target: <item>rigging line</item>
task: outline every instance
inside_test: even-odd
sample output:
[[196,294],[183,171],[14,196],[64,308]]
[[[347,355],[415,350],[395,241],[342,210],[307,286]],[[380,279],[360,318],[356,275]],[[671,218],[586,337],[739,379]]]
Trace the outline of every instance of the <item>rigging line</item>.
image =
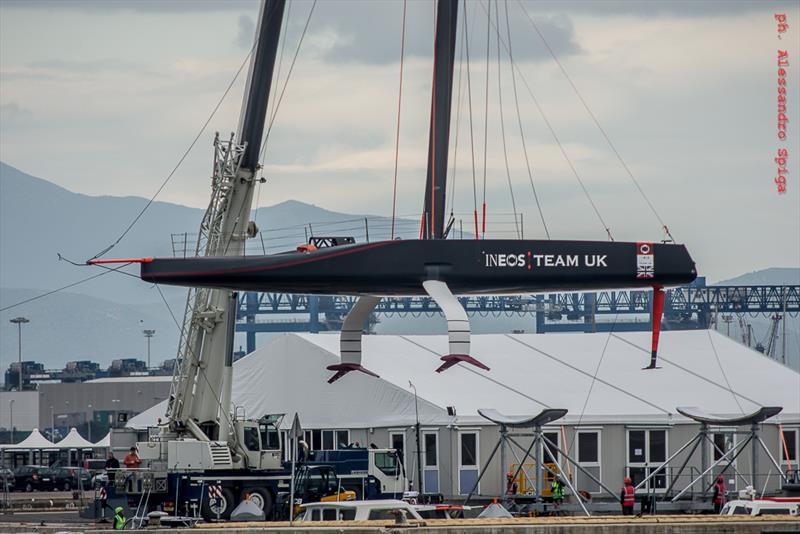
[[[590,204],[595,214],[600,221],[610,241],[614,240],[609,227],[601,215],[596,205],[573,163],[569,157],[555,130],[544,111],[522,71],[516,62],[512,62],[512,68],[517,70],[522,80],[538,111],[546,125],[551,135],[558,146],[562,154]],[[508,47],[501,38],[501,42],[508,51]],[[481,7],[486,11],[486,7],[480,2]]]
[[744,415],[745,413],[741,404],[736,394],[734,393],[718,354],[711,335],[710,330],[706,330],[711,347],[718,365],[726,384],[734,399],[741,413]]
[[669,239],[674,242],[674,240],[667,226],[644,191],[628,166],[584,98],[562,64],[530,15],[521,2],[521,0],[517,0],[520,7],[566,79],[587,112],[616,157],[655,216],[661,225]]
[[505,128],[504,124],[503,109],[501,75],[501,61],[500,42],[499,19],[499,2],[495,0],[495,19],[499,22],[496,26],[497,32],[497,72],[499,112],[501,129],[501,134],[504,158],[508,185],[510,193],[514,218],[514,225],[518,240],[521,238],[521,234],[520,229],[517,223],[517,210],[515,197],[512,183],[508,158]]
[[[274,115],[272,116],[262,144],[259,160],[264,161],[267,146],[270,134],[281,103],[293,71],[301,46],[305,37],[317,2],[317,0],[314,0],[309,12],[307,19],[296,49],[284,84],[277,102],[276,102]],[[227,252],[234,235],[239,222],[241,221],[245,210],[244,202],[240,207],[233,230],[228,238],[224,248],[224,254]]]
[[[187,341],[186,346],[190,356],[197,365],[198,374],[203,378],[216,403],[219,410],[228,425],[233,427],[229,412],[230,408],[223,408],[221,399],[208,378],[205,369],[201,366],[201,362]],[[186,336],[183,326],[178,322],[176,317],[164,294],[160,288],[159,284],[152,284],[157,290],[179,332],[179,346],[183,346],[183,342]],[[175,365],[181,364],[176,360]],[[236,309],[232,311],[236,314]]]
[[[587,377],[593,376],[585,371],[558,358],[520,340],[510,334],[502,334],[506,337],[540,354]],[[639,396],[629,392],[622,388],[600,378],[596,378],[597,381],[625,395],[635,399],[662,412],[669,416],[671,412]]]
[[[658,357],[660,362],[666,362],[676,367],[682,371],[719,388],[723,390],[728,391],[739,397],[748,401],[758,406],[763,406],[761,403],[734,390],[710,379],[705,376],[672,361],[663,356],[661,352],[660,352]],[[615,338],[649,355],[651,354],[651,350],[648,348],[646,349],[614,333]]]
[[535,186],[526,144],[519,103],[517,86],[516,81],[516,74],[513,66],[514,62],[512,50],[512,43],[509,18],[508,13],[508,0],[504,0],[505,14],[508,43],[507,49],[511,66],[512,84],[518,123],[524,156],[529,179],[533,194],[546,236],[550,239],[550,234],[545,219],[537,191]]
[[[573,426],[580,427],[592,393],[597,377],[611,338],[615,329],[619,315],[619,313],[616,313],[613,320],[610,331],[606,337],[600,357],[594,371],[590,385],[586,395],[577,423]],[[577,437],[577,431],[573,436],[568,448],[566,449],[567,453],[570,453]]]
[[263,142],[260,160],[263,161],[263,157],[266,151],[267,144],[282,101],[293,71],[300,50],[308,29],[315,7],[317,4],[317,0],[314,0],[311,7],[296,49],[285,80],[275,107],[274,114],[270,119],[266,134]]
[[[85,281],[113,272],[126,275],[135,278],[138,280],[141,278],[133,274],[120,270],[132,263],[126,263],[117,267],[113,268],[100,264],[95,265],[106,270],[99,274],[86,279]],[[181,344],[184,336],[183,328],[179,324],[174,314],[158,284],[153,284],[157,289],[173,320],[173,321],[180,330]],[[214,390],[207,377],[204,369],[199,369],[201,374],[206,382],[217,403],[218,407],[222,407],[220,398]],[[81,266],[81,265],[59,255],[60,259],[76,266]],[[221,410],[229,426],[231,422],[226,411]],[[193,350],[189,347],[190,352],[194,360],[199,364],[199,361]]]
[[256,39],[254,44],[244,59],[220,98],[196,135],[171,171],[163,181],[160,186],[118,238],[111,244],[90,258],[87,262],[100,257],[104,255],[116,246],[123,239],[146,212],[174,175],[194,147],[232,88],[255,49],[258,43],[258,39]]
[[[290,20],[291,12],[292,0],[287,1],[287,7],[286,16],[283,22],[283,32],[281,46],[281,51],[279,56],[275,80],[280,80],[280,76],[282,67],[282,63],[285,55],[286,42],[288,38],[289,20]],[[277,90],[278,85],[276,84],[273,90],[272,101],[271,99],[269,114],[270,119],[274,117],[276,111],[275,106],[275,93]]]
[[475,159],[474,136],[471,90],[470,64],[469,53],[469,42],[467,16],[467,4],[465,0],[464,7],[464,22],[465,48],[467,83],[467,88],[469,115],[470,144],[471,148],[472,179],[473,185],[474,212],[473,212],[475,232],[475,239],[479,239],[477,208],[477,187],[475,167]]
[[407,0],[403,0],[403,10],[401,36],[401,46],[399,84],[396,133],[395,154],[394,177],[393,185],[392,208],[391,237],[393,241],[395,237],[396,202],[397,194],[397,183],[399,156],[399,142],[401,119],[401,110],[403,82],[405,37],[407,4]]
[[[0,308],[0,312],[2,312],[54,294],[76,286],[108,274],[111,271],[104,271],[99,273],[55,289],[33,297],[28,298],[10,305]],[[118,267],[110,270],[118,270],[130,264],[123,264]]]
[[491,31],[491,0],[487,0],[489,7],[486,11],[487,15],[486,61],[485,86],[484,132],[483,179],[482,227],[482,238],[485,238],[486,226],[486,194],[487,172],[488,146],[488,125],[489,77],[490,38]]
[[449,185],[450,193],[449,210],[451,218],[453,217],[455,191],[457,171],[458,145],[459,138],[460,120],[462,109],[462,98],[463,90],[462,81],[464,46],[464,31],[461,34],[459,57],[458,87],[457,99],[456,116],[455,139],[453,161],[453,169],[451,182]]
[[[501,387],[502,388],[517,394],[542,406],[545,408],[551,408],[551,406],[531,396],[488,375],[480,372],[460,363],[459,362],[458,367],[475,375],[491,382]],[[400,338],[420,348],[437,356],[441,357],[443,355],[427,347],[417,342],[410,339],[404,335],[399,335]]]

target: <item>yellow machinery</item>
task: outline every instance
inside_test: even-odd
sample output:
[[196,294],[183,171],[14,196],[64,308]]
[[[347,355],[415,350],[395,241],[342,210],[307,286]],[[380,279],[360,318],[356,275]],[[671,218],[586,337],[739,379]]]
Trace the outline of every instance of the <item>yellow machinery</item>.
[[[523,463],[521,469],[514,480],[517,484],[518,489],[517,494],[535,494],[535,478],[527,476],[529,472],[535,472],[535,463]],[[559,473],[556,463],[544,463],[545,469],[542,488],[542,497],[551,497],[551,485],[555,478],[554,473]],[[509,471],[516,474],[520,464],[511,464]]]

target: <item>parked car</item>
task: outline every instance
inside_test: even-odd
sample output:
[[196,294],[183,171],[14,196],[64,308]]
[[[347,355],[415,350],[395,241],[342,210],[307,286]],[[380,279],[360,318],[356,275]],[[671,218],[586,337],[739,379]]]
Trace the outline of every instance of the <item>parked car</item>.
[[91,474],[96,474],[105,471],[105,465],[107,460],[104,458],[92,458],[88,459],[85,459],[83,463],[83,468],[84,468],[91,472]]
[[323,521],[381,520],[393,520],[395,512],[404,511],[408,519],[421,521],[422,517],[417,512],[412,505],[400,500],[365,500],[360,501],[318,502],[301,505],[301,511],[296,518],[296,521],[310,522]]
[[769,498],[750,500],[739,499],[727,502],[721,510],[720,515],[748,515],[752,516],[771,515],[787,515],[797,517],[800,513],[800,498],[786,498],[776,497],[774,498]]
[[423,519],[454,519],[463,518],[465,511],[471,510],[476,507],[459,505],[439,504],[433,504],[429,505],[411,505]]
[[30,492],[35,490],[44,491],[52,490],[54,486],[53,474],[49,467],[42,466],[23,466],[14,470],[14,489],[17,491],[25,491]]
[[92,485],[92,478],[91,474],[87,469],[80,467],[58,467],[53,470],[53,484],[55,489],[60,490],[68,491],[81,488],[86,489],[91,489]]

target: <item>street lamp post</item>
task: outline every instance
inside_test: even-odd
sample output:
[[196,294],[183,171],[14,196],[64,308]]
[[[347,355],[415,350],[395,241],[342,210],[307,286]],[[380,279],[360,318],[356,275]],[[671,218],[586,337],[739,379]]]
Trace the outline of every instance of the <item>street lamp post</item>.
[[22,377],[22,352],[21,333],[21,329],[22,325],[30,322],[30,320],[24,317],[20,316],[9,320],[10,322],[17,325],[18,329],[18,359],[19,363],[18,378],[18,390],[22,391],[23,378]]
[[409,386],[414,390],[415,408],[415,416],[416,422],[415,426],[417,466],[417,475],[418,479],[416,488],[418,493],[421,495],[424,491],[422,457],[422,450],[420,440],[420,425],[418,409],[418,403],[417,390],[414,384],[409,380]]
[[[87,411],[86,415],[87,421],[87,429],[88,439],[91,443],[92,440],[91,433],[91,427],[93,420],[93,416],[92,409],[93,405],[89,404],[87,407]],[[92,417],[90,419],[89,416],[91,413]]]
[[13,414],[13,407],[15,400],[16,399],[12,399],[9,401],[10,411],[10,422],[11,442],[13,445],[14,441],[14,435]]
[[120,399],[113,399],[111,400],[113,408],[113,417],[111,425],[112,429],[114,427],[117,421],[118,415],[118,404],[120,401]]
[[151,340],[154,336],[156,331],[153,329],[144,329],[143,333],[147,340],[147,367],[149,371],[151,364],[151,357],[150,359],[151,353],[150,349],[151,347]]

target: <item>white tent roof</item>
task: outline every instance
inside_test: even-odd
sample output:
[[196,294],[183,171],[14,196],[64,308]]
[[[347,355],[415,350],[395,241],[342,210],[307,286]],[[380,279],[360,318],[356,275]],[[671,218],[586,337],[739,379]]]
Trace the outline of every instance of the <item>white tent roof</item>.
[[94,444],[81,436],[77,431],[77,429],[73,427],[65,437],[54,445],[56,447],[62,449],[90,449],[94,447]]
[[0,448],[5,449],[23,449],[27,450],[46,449],[54,449],[58,447],[39,432],[38,428],[34,428],[32,432],[24,440],[17,444],[11,445],[0,445]]
[[115,377],[107,377],[92,379],[85,382],[87,384],[118,383],[136,382],[138,383],[151,382],[171,382],[173,375],[146,376],[132,375],[131,376]]
[[107,433],[105,437],[104,437],[93,445],[94,448],[110,448],[111,446],[111,432]]
[[[447,348],[447,336],[365,336],[362,365],[382,376],[379,380],[354,371],[332,385],[325,383],[331,373],[324,367],[338,361],[338,334],[285,334],[234,364],[234,404],[244,406],[250,418],[269,413],[286,413],[288,425],[296,409],[305,428],[349,428],[406,425],[414,422],[414,398],[408,381],[415,383],[420,400],[420,419],[423,424],[451,423],[444,408],[455,406],[459,421],[485,422],[477,414],[478,408],[493,408],[507,415],[532,415],[547,407],[569,409],[566,421],[601,422],[666,422],[684,419],[675,413],[675,406],[692,405],[714,414],[733,415],[754,411],[761,406],[783,406],[784,412],[779,416],[782,421],[800,421],[800,374],[717,333],[703,330],[662,332],[659,354],[661,370],[642,371],[649,360],[650,333],[490,334],[472,336],[472,354],[490,367],[489,373],[462,363],[440,374],[434,372]],[[163,403],[132,419],[131,426],[152,426],[165,410]]]

